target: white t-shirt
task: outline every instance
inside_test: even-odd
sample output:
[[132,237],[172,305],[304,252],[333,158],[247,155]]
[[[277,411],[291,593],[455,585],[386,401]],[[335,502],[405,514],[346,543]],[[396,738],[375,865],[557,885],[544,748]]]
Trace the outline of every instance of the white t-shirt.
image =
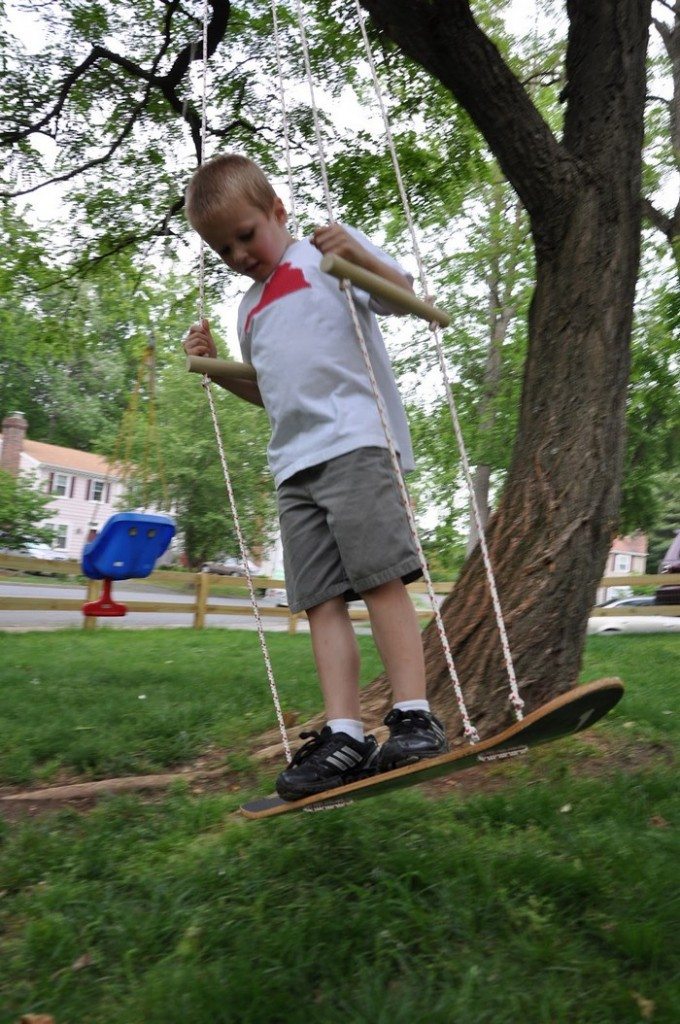
[[[242,299],[238,316],[238,333],[243,359],[256,368],[259,388],[273,431],[268,450],[269,464],[277,486],[296,472],[364,446],[388,447],[365,364],[350,314],[347,300],[335,278],[320,271],[321,254],[306,238],[290,245],[277,268],[266,281],[253,284]],[[355,289],[355,302],[373,369],[388,415],[390,427],[404,472],[415,468],[406,415],[395,382],[389,358],[373,310],[388,312],[366,293]],[[346,228],[367,250],[404,273],[400,265],[353,228]]]

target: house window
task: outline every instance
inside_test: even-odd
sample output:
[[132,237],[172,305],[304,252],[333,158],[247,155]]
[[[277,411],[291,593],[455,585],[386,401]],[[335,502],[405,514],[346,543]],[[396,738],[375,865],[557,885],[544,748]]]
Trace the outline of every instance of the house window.
[[54,540],[52,545],[55,550],[65,550],[67,546],[68,532],[68,527],[65,525],[58,525],[55,530]]
[[628,573],[631,569],[631,556],[627,554],[617,554],[615,561],[615,572]]
[[100,480],[93,480],[91,490],[91,500],[94,501],[99,502],[103,500],[104,487],[105,487],[104,481]]
[[52,483],[51,493],[58,496],[66,496],[68,492],[69,477],[65,474],[55,472]]

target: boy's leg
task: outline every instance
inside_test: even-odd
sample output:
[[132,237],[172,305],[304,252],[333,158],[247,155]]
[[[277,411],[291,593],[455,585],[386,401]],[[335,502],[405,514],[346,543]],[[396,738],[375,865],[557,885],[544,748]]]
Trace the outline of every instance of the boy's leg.
[[356,638],[344,598],[339,596],[307,610],[314,655],[323,696],[327,719],[343,719],[361,720],[359,691],[360,656]]
[[276,788],[282,799],[293,800],[328,790],[374,774],[377,769],[378,744],[373,736],[363,738],[358,690],[360,662],[358,646],[344,598],[337,597],[307,609],[314,652],[328,723],[320,733],[302,734],[303,739],[312,736],[297,753],[289,766],[278,778]]
[[431,712],[426,697],[425,665],[420,630],[415,609],[401,579],[397,579],[365,592],[362,595],[368,607],[375,641],[392,687],[395,705],[384,721],[390,728],[390,737],[379,751],[379,766],[383,772],[446,753],[449,749],[442,723]]
[[370,615],[373,636],[391,685],[395,702],[426,699],[425,664],[420,629],[415,609],[408,593],[401,579],[395,579],[362,594]]

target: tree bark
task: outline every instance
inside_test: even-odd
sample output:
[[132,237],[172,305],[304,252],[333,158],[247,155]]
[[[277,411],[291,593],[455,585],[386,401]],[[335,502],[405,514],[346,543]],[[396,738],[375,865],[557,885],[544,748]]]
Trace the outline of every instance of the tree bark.
[[[491,42],[475,23],[466,0],[363,0],[377,25],[405,52],[444,83],[473,117],[529,213],[537,257],[537,281],[529,316],[529,340],[518,429],[508,479],[497,511],[490,521],[487,538],[522,695],[529,711],[576,684],[588,617],[616,525],[623,463],[630,336],[639,257],[641,162],[645,92],[645,64],[652,0],[567,0],[570,25],[566,62],[566,115],[563,141],[555,138]],[[454,592],[444,602],[442,614],[471,717],[482,735],[494,734],[512,720],[506,672],[478,549],[467,561]],[[454,733],[462,730],[437,632],[431,624],[424,633],[429,696]],[[390,691],[384,676],[376,679],[364,694],[367,721],[376,720],[390,705]]]

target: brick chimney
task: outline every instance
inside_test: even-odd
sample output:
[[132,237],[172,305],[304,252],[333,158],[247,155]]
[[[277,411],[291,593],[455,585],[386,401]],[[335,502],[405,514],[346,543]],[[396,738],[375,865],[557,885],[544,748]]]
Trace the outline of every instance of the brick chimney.
[[7,471],[15,477],[19,475],[21,455],[28,424],[22,412],[14,412],[3,419],[2,426],[2,450],[0,456],[0,469]]

